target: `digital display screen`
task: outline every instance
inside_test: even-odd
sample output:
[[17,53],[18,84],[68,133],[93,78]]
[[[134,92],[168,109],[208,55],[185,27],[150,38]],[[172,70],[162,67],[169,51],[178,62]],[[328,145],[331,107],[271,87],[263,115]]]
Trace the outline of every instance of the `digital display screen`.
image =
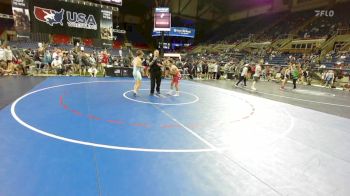
[[154,31],[170,31],[171,27],[171,13],[169,13],[169,8],[157,8],[155,9],[154,18]]
[[[176,37],[181,37],[194,38],[195,36],[195,29],[191,28],[181,27],[171,27],[170,31],[165,33],[165,36]],[[161,36],[161,31],[153,31],[153,32],[152,36],[154,37]]]
[[120,6],[122,6],[122,0],[100,0],[103,2],[113,4]]

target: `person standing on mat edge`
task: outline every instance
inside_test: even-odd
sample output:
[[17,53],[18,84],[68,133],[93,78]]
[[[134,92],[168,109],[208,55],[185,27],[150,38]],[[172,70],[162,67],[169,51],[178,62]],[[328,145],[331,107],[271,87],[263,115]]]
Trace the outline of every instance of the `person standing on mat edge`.
[[151,84],[150,95],[153,96],[155,88],[156,88],[157,94],[160,94],[160,87],[161,83],[162,71],[161,67],[163,66],[159,57],[159,51],[155,49],[154,54],[149,64],[150,74]]
[[300,75],[300,67],[297,65],[293,64],[292,69],[292,73],[293,85],[293,89],[294,89],[298,88],[296,87],[296,83]]
[[253,74],[253,82],[251,88],[253,91],[256,91],[255,85],[259,80],[261,75],[262,69],[260,64],[256,64],[254,76]]
[[239,83],[243,81],[244,81],[244,86],[248,86],[246,84],[246,79],[248,72],[248,68],[249,64],[245,64],[242,70],[239,81],[234,85],[237,87],[238,87]]
[[142,79],[141,70],[143,65],[142,64],[142,58],[144,54],[141,50],[137,50],[136,55],[132,62],[133,66],[133,76],[135,80],[135,82],[133,94],[135,96],[137,96],[139,90],[141,86]]

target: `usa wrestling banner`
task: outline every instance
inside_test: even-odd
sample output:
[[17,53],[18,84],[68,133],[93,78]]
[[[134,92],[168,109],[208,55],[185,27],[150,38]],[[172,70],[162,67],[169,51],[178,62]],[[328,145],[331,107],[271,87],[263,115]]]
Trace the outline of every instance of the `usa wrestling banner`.
[[32,31],[36,32],[54,34],[66,34],[68,35],[86,38],[100,38],[100,23],[96,21],[100,20],[100,8],[95,7],[86,5],[77,4],[55,0],[49,1],[50,3],[46,0],[32,0],[30,5],[31,15],[31,23]]

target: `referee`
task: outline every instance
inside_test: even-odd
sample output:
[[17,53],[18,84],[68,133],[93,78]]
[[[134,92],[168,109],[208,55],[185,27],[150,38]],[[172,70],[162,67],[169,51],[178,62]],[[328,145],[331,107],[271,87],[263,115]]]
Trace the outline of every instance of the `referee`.
[[160,94],[160,87],[161,83],[162,69],[161,70],[162,64],[161,60],[159,57],[159,51],[157,50],[155,50],[152,58],[149,65],[150,67],[150,74],[151,84],[150,95],[153,96],[154,94],[155,88],[157,92],[157,94]]

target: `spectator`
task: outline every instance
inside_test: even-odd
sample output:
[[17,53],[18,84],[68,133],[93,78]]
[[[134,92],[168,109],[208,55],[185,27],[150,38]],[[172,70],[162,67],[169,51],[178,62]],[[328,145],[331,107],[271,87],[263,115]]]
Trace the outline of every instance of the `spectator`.
[[246,64],[245,64],[241,72],[239,80],[235,85],[237,88],[239,84],[239,83],[243,81],[244,81],[244,87],[248,86],[246,85],[246,81],[248,72],[248,66],[250,65]]
[[45,66],[47,70],[50,70],[51,69],[51,65],[53,58],[52,60],[52,56],[49,50],[46,50],[44,56],[43,60],[44,68]]
[[14,56],[12,51],[10,47],[11,46],[6,45],[8,46],[4,48],[5,52],[5,57],[7,65],[7,70],[11,72],[9,73],[15,74],[16,68],[16,67],[13,60],[14,60]]
[[73,67],[72,62],[68,57],[66,54],[63,58],[63,62],[62,63],[64,71],[65,74],[67,75],[71,75],[71,74],[73,71]]
[[0,51],[0,74],[3,75],[6,73],[7,68],[7,64],[6,60],[7,62],[6,54],[5,50],[6,46],[4,43],[2,46],[1,44]]
[[296,89],[296,85],[297,81],[300,76],[300,67],[298,65],[294,64],[293,63],[292,69],[292,73],[291,71],[293,82],[293,89]]
[[98,72],[98,70],[97,70],[95,65],[91,66],[93,67],[88,68],[88,73],[89,73],[91,77],[96,77]]
[[55,70],[57,75],[63,75],[64,71],[63,69],[62,62],[59,57],[60,56],[56,56],[54,60],[53,60],[51,65],[54,70]]
[[332,87],[335,77],[334,72],[333,70],[330,70],[326,73],[325,78],[325,82],[326,80],[325,87],[330,88]]

